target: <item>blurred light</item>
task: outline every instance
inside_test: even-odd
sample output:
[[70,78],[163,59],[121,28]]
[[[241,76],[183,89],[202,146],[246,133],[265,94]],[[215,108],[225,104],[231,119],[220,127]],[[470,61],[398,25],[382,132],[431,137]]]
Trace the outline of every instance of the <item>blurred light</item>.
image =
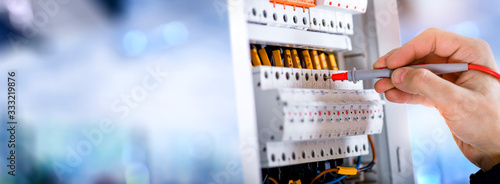
[[6,7],[9,13],[9,19],[11,22],[12,26],[19,30],[27,25],[30,25],[33,21],[34,18],[33,13],[30,1],[26,0],[6,0],[8,1],[4,1]]
[[440,184],[441,182],[441,171],[439,167],[435,164],[431,164],[429,165],[423,166],[418,169],[416,173],[416,177],[417,183],[422,184]]
[[138,162],[142,162],[145,161],[147,156],[144,150],[136,145],[135,145],[128,144],[124,145],[121,157],[122,163],[125,165],[133,164]]
[[214,149],[214,142],[213,138],[210,134],[204,133],[197,133],[192,136],[190,142],[189,147],[188,145],[189,152],[188,152],[192,159],[196,159],[203,160],[209,159],[210,154],[211,156]]
[[480,34],[479,28],[477,24],[471,21],[465,21],[463,22],[462,22],[452,26],[451,27],[449,30],[458,34],[465,36],[477,38],[481,35]]
[[163,38],[169,47],[178,45],[182,44],[188,40],[189,34],[188,30],[185,25],[181,22],[177,21],[175,21],[162,26],[164,27],[160,30],[162,31]]
[[31,5],[29,1],[25,0],[8,0],[3,2],[5,3],[5,4],[10,13],[15,14],[22,14],[27,12],[31,12]]
[[139,164],[133,164],[127,165],[125,177],[126,179],[126,183],[129,184],[140,184],[151,183],[150,181],[149,172],[148,168],[143,164],[137,163]]
[[148,42],[147,38],[143,32],[136,30],[132,30],[128,32],[127,32],[123,38],[122,43],[125,51],[128,55],[135,56],[139,55],[144,52],[148,43]]

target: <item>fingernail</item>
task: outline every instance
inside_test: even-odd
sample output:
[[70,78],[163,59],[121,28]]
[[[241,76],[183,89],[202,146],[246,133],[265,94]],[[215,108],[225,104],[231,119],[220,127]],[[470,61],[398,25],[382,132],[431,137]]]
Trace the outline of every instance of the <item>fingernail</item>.
[[374,70],[375,69],[382,68],[381,63],[380,61],[376,61],[373,65]]
[[392,75],[392,81],[397,84],[399,84],[403,82],[406,74],[407,72],[407,70],[403,68],[399,68],[401,69],[396,69]]

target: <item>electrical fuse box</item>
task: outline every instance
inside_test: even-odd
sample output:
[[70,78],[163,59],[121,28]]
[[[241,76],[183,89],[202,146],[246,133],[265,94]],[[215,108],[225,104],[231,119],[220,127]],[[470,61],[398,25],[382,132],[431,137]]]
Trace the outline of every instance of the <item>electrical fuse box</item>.
[[[243,147],[250,145],[252,152],[255,156],[243,161],[245,182],[249,183],[301,181],[303,183],[314,181],[311,176],[317,175],[319,171],[338,166],[354,170],[355,160],[370,156],[377,147],[377,153],[380,157],[372,172],[362,172],[348,179],[359,182],[370,181],[377,183],[405,183],[414,179],[410,169],[412,160],[400,153],[411,153],[407,128],[406,111],[399,106],[385,101],[382,96],[373,90],[373,81],[360,81],[356,83],[345,81],[333,81],[329,79],[332,74],[344,72],[349,69],[368,69],[379,56],[398,46],[399,39],[392,29],[397,32],[397,14],[388,16],[396,20],[384,20],[388,25],[377,24],[380,17],[374,16],[377,12],[385,13],[394,11],[395,0],[313,0],[243,0],[242,6],[231,11],[232,38],[235,68],[240,72],[234,75],[241,81],[245,79],[250,82],[238,89],[242,95],[238,108],[243,112],[240,119],[240,135]],[[297,173],[304,178],[281,178],[290,172]],[[376,135],[374,147],[367,139],[367,135]],[[252,48],[252,63],[249,56],[242,53],[250,53],[248,47]],[[339,175],[332,174],[329,178],[342,179]],[[361,166],[368,164],[360,161]]]
[[364,155],[368,154],[369,144],[365,136],[353,136],[340,139],[328,139],[316,141],[305,141],[295,142],[291,141],[283,142],[268,142],[261,147],[261,164],[263,168],[276,167],[315,162],[334,159]]
[[[261,145],[261,161],[263,166],[281,166],[294,163],[302,163],[313,160],[315,161],[336,158],[341,158],[349,156],[357,156],[361,154],[367,154],[366,146],[366,137],[361,137],[358,135],[375,134],[382,132],[383,122],[383,102],[380,98],[379,94],[372,90],[346,90],[294,89],[264,90],[256,88],[255,95],[256,93],[257,120]],[[318,141],[336,142],[335,151],[337,148],[350,147],[357,151],[339,154],[322,156],[324,153],[320,154],[320,150],[329,150],[332,145],[328,144],[309,149],[300,145],[310,145]],[[278,162],[274,155],[289,155],[284,157],[288,157],[298,153],[297,150],[307,153],[310,157],[295,160],[294,156],[289,159],[282,159]],[[355,140],[361,144],[345,145],[337,141],[341,141],[350,136],[357,136],[357,138],[349,138],[349,140]],[[293,146],[285,153],[278,153],[270,151],[276,149],[275,146],[282,147],[286,147],[285,145]],[[364,147],[365,149],[359,152],[357,147]],[[317,152],[317,156],[310,155],[310,152]],[[281,148],[277,150],[287,149]]]

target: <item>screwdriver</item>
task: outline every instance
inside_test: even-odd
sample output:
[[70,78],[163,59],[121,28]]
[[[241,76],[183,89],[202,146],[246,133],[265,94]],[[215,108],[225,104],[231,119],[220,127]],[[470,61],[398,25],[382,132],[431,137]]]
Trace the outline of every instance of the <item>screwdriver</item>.
[[[338,80],[347,80],[352,82],[356,82],[359,80],[365,80],[379,78],[387,78],[391,77],[392,73],[393,73],[394,69],[383,68],[383,69],[359,70],[358,70],[354,69],[343,73],[332,74],[331,79],[335,81]],[[436,74],[442,74],[466,71],[470,68],[468,63],[443,63],[441,64],[422,64],[406,66],[406,67],[427,69]]]

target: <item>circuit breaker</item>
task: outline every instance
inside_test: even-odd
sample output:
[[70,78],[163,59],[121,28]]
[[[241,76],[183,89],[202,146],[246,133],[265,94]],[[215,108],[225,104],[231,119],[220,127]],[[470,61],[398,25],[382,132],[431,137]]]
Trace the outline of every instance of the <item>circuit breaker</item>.
[[[354,68],[363,69],[371,67],[371,63],[389,48],[398,46],[399,37],[379,28],[397,23],[397,9],[394,15],[393,0],[372,1],[363,0],[244,0],[229,3],[234,62],[237,80],[248,81],[237,88],[237,93],[241,94],[239,102],[240,137],[242,146],[243,171],[245,183],[325,183],[342,181],[347,182],[382,183],[413,183],[413,177],[407,126],[406,113],[401,107],[385,101],[382,96],[371,89],[374,81],[331,81],[330,75]],[[396,20],[384,20],[387,25],[379,25],[383,15]],[[339,168],[351,168],[355,173],[345,174]],[[389,38],[389,44],[383,43],[385,38]],[[379,157],[375,163],[375,150]],[[246,154],[254,155],[246,158]]]

